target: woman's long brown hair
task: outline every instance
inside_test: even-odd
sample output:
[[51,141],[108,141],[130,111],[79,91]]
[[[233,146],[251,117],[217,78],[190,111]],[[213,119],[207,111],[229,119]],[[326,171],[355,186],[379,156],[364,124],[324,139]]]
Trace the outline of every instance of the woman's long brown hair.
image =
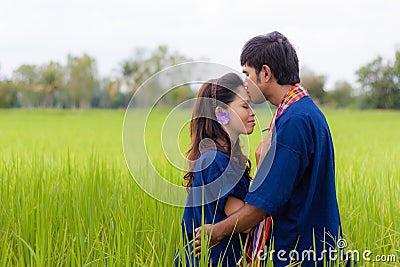
[[240,87],[244,85],[242,80],[236,73],[228,73],[218,79],[207,81],[201,87],[197,95],[196,101],[194,105],[192,117],[190,125],[190,133],[191,141],[189,149],[187,152],[187,158],[189,162],[189,171],[183,176],[187,182],[186,186],[190,188],[193,181],[193,177],[194,164],[202,152],[213,149],[217,149],[227,155],[233,160],[239,163],[239,166],[244,167],[244,176],[250,179],[251,162],[243,153],[241,149],[239,139],[236,142],[231,148],[231,142],[228,134],[218,122],[215,113],[215,108],[222,105],[227,106],[234,100]]

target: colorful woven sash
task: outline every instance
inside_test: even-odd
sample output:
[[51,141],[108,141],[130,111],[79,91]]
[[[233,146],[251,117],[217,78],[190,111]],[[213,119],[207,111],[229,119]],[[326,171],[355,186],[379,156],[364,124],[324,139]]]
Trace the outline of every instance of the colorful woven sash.
[[[265,246],[270,237],[272,224],[272,217],[268,217],[263,220],[256,226],[251,229],[248,235],[245,243],[244,250],[246,253],[246,263],[243,263],[244,256],[238,262],[238,266],[252,266],[259,267],[261,263],[261,258],[265,258],[265,254],[268,251],[264,251]],[[275,125],[275,121],[279,118],[288,107],[297,101],[304,97],[309,95],[308,91],[303,87],[299,84],[295,84],[284,97],[274,115],[270,123],[270,132]]]
[[272,119],[270,124],[270,129],[272,129],[271,127],[274,126],[275,121],[277,120],[288,107],[302,98],[309,95],[308,90],[303,87],[299,84],[294,84],[296,85],[292,86],[288,93],[286,93],[284,97],[274,115]]

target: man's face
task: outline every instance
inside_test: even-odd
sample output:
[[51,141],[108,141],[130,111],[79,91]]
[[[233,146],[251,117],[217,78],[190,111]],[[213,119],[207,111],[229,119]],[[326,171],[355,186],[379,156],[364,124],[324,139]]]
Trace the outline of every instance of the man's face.
[[253,103],[258,104],[262,103],[266,101],[266,97],[264,95],[262,91],[262,85],[261,81],[257,76],[255,68],[251,67],[247,65],[243,65],[243,72],[246,76],[247,77],[245,83],[247,83],[248,92],[249,92],[251,100]]

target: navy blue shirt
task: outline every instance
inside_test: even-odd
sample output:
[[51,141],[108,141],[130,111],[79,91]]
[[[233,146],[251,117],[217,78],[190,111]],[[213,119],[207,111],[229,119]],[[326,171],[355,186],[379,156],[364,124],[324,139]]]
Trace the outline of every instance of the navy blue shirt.
[[[195,163],[193,183],[187,198],[187,202],[184,211],[182,223],[182,234],[185,245],[194,239],[194,229],[202,225],[202,214],[204,211],[204,224],[214,224],[226,218],[224,209],[228,196],[233,196],[243,200],[248,192],[250,182],[249,179],[243,176],[244,168],[240,168],[236,162],[231,160],[229,156],[219,151],[213,150],[202,154]],[[225,238],[218,244],[210,249],[210,260],[213,266],[217,266],[219,260],[222,262],[222,266],[236,266],[236,262],[240,259],[241,251],[246,239],[246,234],[235,234]],[[192,259],[195,257],[191,257],[185,260],[196,261],[194,266],[198,265],[197,259]],[[188,256],[192,249],[192,245],[188,245]]]
[[[286,266],[290,261],[290,252],[296,250],[291,255],[293,259],[304,260],[302,266],[314,266],[313,257],[301,257],[305,250],[313,250],[317,259],[324,257],[322,250],[328,250],[329,246],[335,247],[335,241],[341,233],[339,211],[336,196],[335,181],[334,150],[328,125],[323,114],[309,97],[304,97],[291,105],[286,110],[275,122],[275,128],[272,139],[272,145],[255,176],[249,192],[245,198],[246,202],[263,210],[273,218],[274,224],[273,228],[274,246],[274,266]],[[319,261],[317,266],[322,266],[323,261]]]

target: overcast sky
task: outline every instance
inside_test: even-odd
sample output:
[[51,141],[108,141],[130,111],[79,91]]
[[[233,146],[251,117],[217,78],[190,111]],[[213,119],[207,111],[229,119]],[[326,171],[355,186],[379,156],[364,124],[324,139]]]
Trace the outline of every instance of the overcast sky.
[[345,80],[355,83],[355,70],[379,56],[393,60],[396,49],[400,49],[400,0],[338,0],[334,1],[312,0],[252,1],[222,0],[209,0],[195,1],[171,0],[167,1],[99,0],[1,0],[0,11],[0,77],[9,76],[21,64],[42,64],[52,60],[65,63],[68,53],[79,56],[86,52],[97,60],[101,75],[110,75],[121,61],[130,57],[136,47],[145,47],[152,49],[162,44],[187,56],[195,59],[204,58],[240,70],[239,56],[242,47],[247,40],[254,36],[277,30],[286,35],[297,50],[301,67],[306,66],[318,74],[326,75],[328,87],[338,80]]

